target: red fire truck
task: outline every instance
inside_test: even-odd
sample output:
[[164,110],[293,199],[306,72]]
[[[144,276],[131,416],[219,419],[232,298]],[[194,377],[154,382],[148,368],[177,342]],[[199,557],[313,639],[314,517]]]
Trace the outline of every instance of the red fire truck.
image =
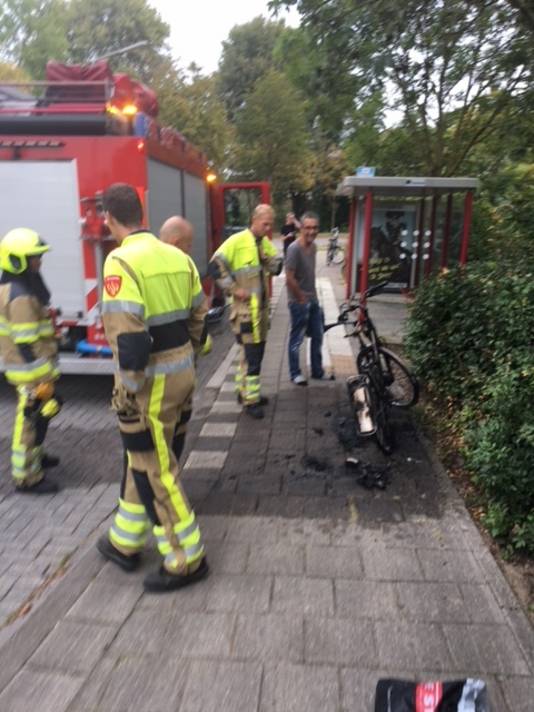
[[15,227],[31,227],[39,232],[53,250],[43,262],[43,274],[51,290],[57,328],[62,337],[61,368],[64,373],[110,373],[113,369],[110,350],[105,340],[99,311],[103,262],[108,252],[116,246],[103,222],[101,197],[106,187],[115,182],[128,182],[136,187],[144,206],[147,224],[156,235],[166,218],[176,214],[186,217],[195,228],[193,255],[208,295],[212,287],[206,277],[208,259],[221,241],[247,224],[252,209],[260,202],[270,202],[269,185],[265,183],[218,184],[210,174],[208,158],[176,130],[160,126],[157,121],[157,98],[151,90],[123,74],[112,74],[107,61],[101,61],[89,66],[70,66],[49,61],[45,81],[26,84],[0,83],[0,236]]

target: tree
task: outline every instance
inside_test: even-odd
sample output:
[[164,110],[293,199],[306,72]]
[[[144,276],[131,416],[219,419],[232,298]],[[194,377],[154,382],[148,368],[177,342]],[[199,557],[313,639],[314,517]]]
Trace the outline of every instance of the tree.
[[227,117],[225,108],[217,92],[216,79],[213,75],[207,76],[201,74],[198,67],[192,64],[187,72],[175,69],[173,74],[168,71],[162,76],[155,76],[153,86],[157,90],[160,106],[160,121],[177,129],[199,148],[205,152],[216,170],[222,173],[228,166],[231,159],[235,132]]
[[378,91],[354,109],[346,121],[346,135],[343,143],[349,164],[354,168],[360,165],[367,165],[376,166],[381,154],[381,141],[384,129],[384,123],[383,119],[384,105],[382,93]]
[[508,0],[509,4],[516,10],[519,11],[520,16],[521,20],[531,33],[534,33],[534,7],[530,1],[531,0]]
[[327,213],[330,230],[336,225],[336,215],[337,201],[336,192],[339,184],[343,177],[347,175],[348,167],[347,158],[343,149],[334,144],[330,144],[325,140],[314,146],[315,166],[313,177],[313,204],[321,216],[325,212],[325,223]]
[[101,56],[143,40],[147,42],[147,46],[135,49],[113,60],[114,68],[133,74],[144,81],[149,82],[158,65],[166,55],[165,42],[169,36],[170,28],[161,18],[155,9],[150,6],[146,0],[121,0],[121,2],[109,2],[109,0],[93,0],[89,3],[84,0],[70,0],[68,11],[68,23],[69,61],[84,63],[90,62]]
[[287,76],[298,91],[307,97],[308,122],[311,129],[318,132],[330,142],[338,142],[343,132],[347,115],[353,110],[355,97],[358,92],[358,80],[344,64],[343,56],[336,58],[336,73],[328,72],[329,57],[308,28],[300,27],[296,28],[286,27],[279,36],[273,52],[276,68]]
[[239,113],[237,123],[237,130],[239,143],[237,166],[245,176],[259,180],[268,180],[272,182],[274,196],[276,201],[284,200],[289,193],[307,190],[313,185],[310,167],[313,162],[313,156],[310,152],[307,142],[306,120],[303,97],[298,94],[288,79],[281,73],[271,70],[256,82],[254,89],[247,97],[246,110]]
[[223,48],[219,65],[218,78],[220,94],[232,120],[243,105],[246,97],[251,91],[258,80],[274,67],[273,52],[276,42],[284,27],[284,22],[271,22],[260,16],[248,23],[234,27],[230,32],[227,40],[223,42]]
[[503,117],[510,118],[518,105],[517,98],[525,94],[531,72],[532,58],[532,37],[526,37],[518,15],[507,0],[491,0],[476,2],[465,0],[406,0],[401,5],[394,0],[288,0],[273,0],[270,6],[297,5],[305,25],[330,60],[325,70],[333,83],[340,70],[336,58],[343,58],[343,67],[348,68],[359,80],[358,103],[378,91],[389,97],[389,108],[402,112],[404,129],[418,136],[418,153],[426,173],[432,175],[450,175],[460,170],[470,152],[491,132]]
[[148,46],[129,51],[113,60],[114,68],[132,73],[143,80],[149,80],[152,73],[165,56],[165,42],[169,34],[169,28],[146,0],[125,0],[121,2],[72,0],[68,3],[64,0],[3,0],[0,5],[0,38],[3,50],[0,56],[9,61],[19,64],[35,78],[43,78],[47,61],[53,59],[72,62],[87,63],[116,50],[143,40],[147,40]]
[[31,77],[23,70],[21,68],[7,62],[0,62],[0,81],[13,82],[31,82]]
[[62,60],[67,57],[68,49],[66,15],[67,9],[64,0],[4,0],[0,5],[0,45],[2,49],[0,54],[3,58],[20,66],[36,80],[44,76],[46,62],[50,59]]

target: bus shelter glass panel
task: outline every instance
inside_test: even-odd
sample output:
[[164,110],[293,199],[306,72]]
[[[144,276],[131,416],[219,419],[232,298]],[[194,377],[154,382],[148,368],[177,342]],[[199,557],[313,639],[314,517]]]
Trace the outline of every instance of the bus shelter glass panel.
[[[376,202],[373,210],[369,267],[369,285],[376,284],[387,279],[390,283],[387,287],[395,290],[402,289],[412,286],[413,280],[418,236],[416,228],[417,222],[417,213],[415,204],[389,204]],[[360,240],[361,248],[358,260],[361,265],[363,251],[363,240]]]

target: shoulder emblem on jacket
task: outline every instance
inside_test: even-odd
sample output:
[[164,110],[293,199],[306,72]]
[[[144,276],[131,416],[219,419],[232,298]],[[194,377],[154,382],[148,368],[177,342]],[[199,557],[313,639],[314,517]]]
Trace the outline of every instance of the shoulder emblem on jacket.
[[122,277],[118,275],[109,275],[104,278],[104,287],[106,291],[109,296],[114,297],[118,294],[121,288],[122,284]]

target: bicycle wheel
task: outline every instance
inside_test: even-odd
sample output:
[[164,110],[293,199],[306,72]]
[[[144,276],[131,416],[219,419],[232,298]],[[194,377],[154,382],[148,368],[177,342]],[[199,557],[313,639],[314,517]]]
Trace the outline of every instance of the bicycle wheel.
[[371,386],[371,396],[373,416],[375,423],[376,430],[374,436],[379,449],[386,455],[391,455],[394,449],[394,436],[393,429],[389,420],[388,404],[380,395],[375,386]]
[[[417,380],[407,367],[397,355],[384,347],[378,347],[380,362],[384,382],[390,405],[399,408],[408,408],[412,406],[418,401],[419,393],[419,385]],[[364,373],[368,370],[373,357],[372,347],[367,347],[359,352],[357,359],[357,365],[359,373]]]
[[331,260],[334,264],[339,265],[344,261],[345,257],[344,251],[342,247],[337,247],[333,254],[332,258]]

